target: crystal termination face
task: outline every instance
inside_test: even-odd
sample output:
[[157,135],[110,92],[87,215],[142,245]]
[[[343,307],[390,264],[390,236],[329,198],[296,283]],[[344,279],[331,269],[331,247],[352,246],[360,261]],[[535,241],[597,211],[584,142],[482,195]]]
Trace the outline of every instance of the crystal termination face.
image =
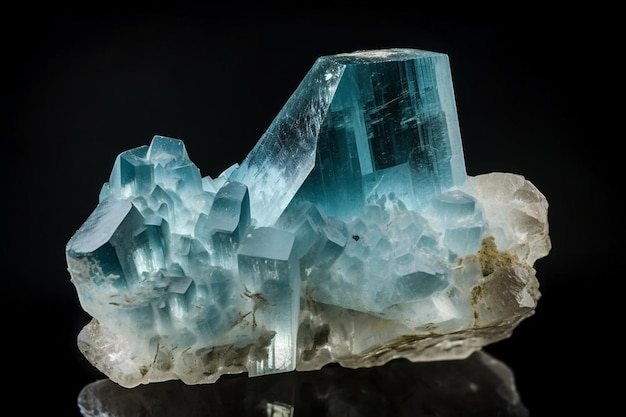
[[78,347],[87,359],[113,381],[124,387],[177,379],[189,384],[213,383],[223,374],[247,372],[250,376],[319,369],[330,362],[353,368],[377,366],[399,357],[419,361],[465,358],[488,344],[508,337],[520,322],[534,313],[540,294],[533,264],[550,252],[546,199],[536,187],[519,174],[499,173],[467,176],[447,54],[413,49],[387,49],[319,57],[270,126],[241,164],[236,163],[215,178],[202,175],[179,139],[156,135],[149,144],[125,151],[116,157],[109,181],[102,186],[97,207],[66,244],[66,261],[82,307],[94,318],[78,335]]

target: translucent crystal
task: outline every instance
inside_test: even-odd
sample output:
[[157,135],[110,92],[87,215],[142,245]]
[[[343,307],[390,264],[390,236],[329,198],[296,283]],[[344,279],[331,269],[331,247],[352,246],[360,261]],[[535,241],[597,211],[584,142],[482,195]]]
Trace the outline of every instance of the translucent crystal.
[[411,208],[428,201],[430,195],[465,182],[466,175],[453,89],[447,55],[428,51],[400,49],[391,49],[320,57],[256,146],[230,178],[247,184],[251,191],[253,216],[260,225],[272,225],[292,200],[313,201],[328,214],[349,217],[357,213],[368,199],[391,192],[402,198]]
[[94,319],[78,335],[79,348],[91,363],[120,385],[128,387],[176,378],[190,384],[215,382],[222,374],[246,372],[252,376],[299,370],[316,370],[333,361],[352,368],[380,365],[399,357],[420,361],[463,358],[487,344],[508,337],[519,322],[533,313],[540,295],[533,263],[550,252],[546,198],[529,182],[518,174],[498,173],[470,176],[466,174],[448,59],[445,54],[411,49],[388,49],[320,57],[247,157],[215,178],[201,175],[181,140],[156,135],[148,145],[124,151],[115,160],[109,181],[102,186],[99,204],[67,243],[65,259],[82,306]]

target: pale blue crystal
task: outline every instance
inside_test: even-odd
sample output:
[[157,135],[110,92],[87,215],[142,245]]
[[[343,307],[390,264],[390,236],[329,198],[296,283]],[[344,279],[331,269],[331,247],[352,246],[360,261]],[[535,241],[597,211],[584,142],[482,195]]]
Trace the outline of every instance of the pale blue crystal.
[[268,348],[268,358],[261,361],[253,361],[248,368],[250,375],[255,375],[295,370],[298,318],[300,307],[300,276],[294,249],[295,236],[291,233],[278,229],[266,227],[260,227],[252,230],[241,243],[237,256],[239,276],[246,290],[244,295],[254,301],[255,305],[253,312],[255,323],[276,332]]
[[[508,329],[531,312],[538,297],[531,263],[549,251],[544,198],[526,180],[507,176],[476,181],[466,175],[448,58],[442,53],[405,49],[388,49],[320,57],[248,156],[215,178],[202,177],[181,140],[157,135],[150,144],[123,152],[115,160],[109,181],[102,186],[97,207],[66,245],[67,266],[83,307],[94,319],[79,335],[79,347],[91,362],[123,386],[177,378],[189,383],[214,382],[221,374],[239,372],[255,375],[318,368],[331,361],[354,367],[383,363],[398,354],[416,359],[460,357],[499,337],[496,333],[480,334],[458,349],[448,346],[461,333],[499,325]],[[498,268],[508,268],[501,278],[515,289],[503,291],[493,277]],[[493,308],[485,302],[496,293],[508,298]],[[493,280],[491,293],[482,292]],[[526,221],[521,213],[537,221]]]
[[337,63],[343,68],[343,73],[320,130],[317,146],[316,165],[294,199],[316,202],[327,214],[348,218],[358,213],[366,201],[392,192],[412,208],[427,204],[432,195],[465,182],[466,175],[447,55],[422,51],[394,50],[362,57],[351,54],[320,58]]
[[227,182],[217,192],[212,206],[208,214],[201,213],[196,224],[194,231],[195,236],[208,248],[213,247],[212,252],[217,263],[226,268],[232,268],[237,247],[250,226],[250,207],[248,191],[246,186],[237,182]]
[[464,184],[466,175],[448,57],[444,54],[420,50],[395,49],[377,53],[343,54],[319,58],[257,145],[230,178],[248,185],[251,192],[252,215],[260,225],[272,225],[293,198],[313,201],[329,214],[345,217],[355,214],[369,197],[394,192],[413,208],[428,201],[429,197],[450,187]]
[[251,211],[259,226],[273,225],[314,167],[319,133],[345,66],[330,60],[318,59],[256,145],[241,164],[230,175],[230,180],[246,184],[251,191]]

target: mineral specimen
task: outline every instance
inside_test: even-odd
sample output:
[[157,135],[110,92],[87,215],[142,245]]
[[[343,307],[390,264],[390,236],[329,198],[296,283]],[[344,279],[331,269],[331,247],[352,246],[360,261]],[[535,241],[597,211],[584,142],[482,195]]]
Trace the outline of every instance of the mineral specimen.
[[94,318],[78,335],[78,348],[95,367],[124,387],[177,378],[188,384],[213,383],[223,374],[247,372],[251,376],[321,368],[330,362],[353,368],[378,366],[398,357],[419,361],[463,358],[489,344],[510,336],[517,324],[534,313],[540,294],[533,264],[550,251],[546,199],[531,182],[518,174],[498,173],[467,176],[448,57],[441,53],[408,49],[359,51],[319,58],[247,157],[215,178],[202,175],[179,139],[156,135],[150,144],[125,151],[116,158],[109,181],[101,189],[98,206],[66,244],[68,270],[83,308]]

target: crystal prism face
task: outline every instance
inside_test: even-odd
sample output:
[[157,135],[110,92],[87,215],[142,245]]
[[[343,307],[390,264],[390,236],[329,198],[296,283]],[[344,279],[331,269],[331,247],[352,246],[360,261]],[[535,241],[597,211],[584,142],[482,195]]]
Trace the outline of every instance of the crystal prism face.
[[98,206],[67,243],[65,258],[82,307],[94,318],[78,335],[78,346],[87,359],[116,383],[126,387],[177,378],[189,384],[214,383],[222,374],[247,372],[250,376],[318,369],[331,362],[354,368],[379,365],[399,357],[417,361],[463,358],[486,345],[508,337],[520,321],[533,314],[540,295],[533,263],[550,252],[546,198],[528,181],[518,174],[494,173],[468,177],[466,173],[448,58],[445,54],[419,50],[391,49],[348,53],[319,58],[245,160],[214,178],[202,176],[179,139],[155,135],[150,144],[123,152],[115,160],[109,181],[103,185]]

